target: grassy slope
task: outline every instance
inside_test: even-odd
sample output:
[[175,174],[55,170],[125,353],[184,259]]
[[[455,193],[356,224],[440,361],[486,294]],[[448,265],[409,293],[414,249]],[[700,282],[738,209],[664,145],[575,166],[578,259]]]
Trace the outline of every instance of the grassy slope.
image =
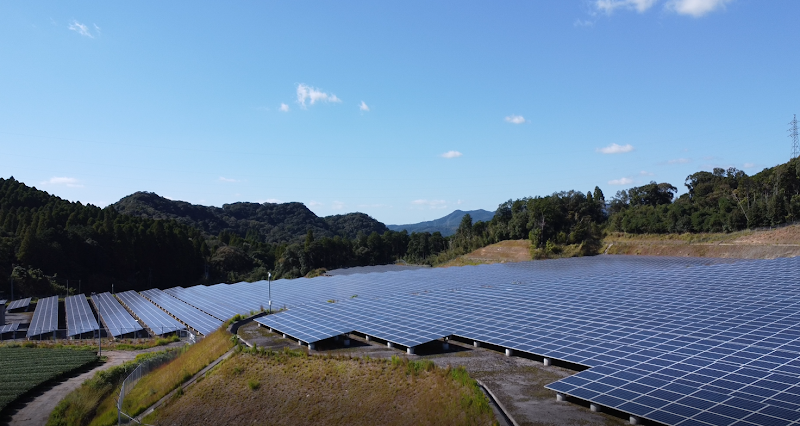
[[486,400],[463,369],[449,370],[435,368],[431,362],[411,363],[395,356],[391,361],[356,358],[308,356],[303,352],[286,351],[274,352],[264,351],[259,354],[241,353],[227,360],[184,394],[156,412],[147,422],[159,425],[188,424],[260,424],[283,425],[311,424],[386,425],[487,425],[495,422]]
[[[79,388],[66,396],[51,414],[48,425],[58,425],[87,424],[93,426],[114,425],[117,420],[117,412],[115,402],[120,390],[121,383],[134,368],[137,362],[132,362],[98,373]],[[176,387],[186,379],[226,352],[233,345],[230,340],[230,335],[223,329],[212,334],[190,348],[176,359],[156,370],[142,379],[126,399],[126,412],[131,413],[134,409],[140,412]],[[143,359],[156,354],[147,354],[136,359]]]
[[[613,233],[604,238],[600,252],[611,254],[677,256],[720,257],[762,259],[800,256],[800,225],[793,225],[777,229],[762,231],[742,231],[731,233],[663,234],[635,234]],[[458,266],[531,260],[528,240],[510,240],[491,245],[462,256],[441,266]]]

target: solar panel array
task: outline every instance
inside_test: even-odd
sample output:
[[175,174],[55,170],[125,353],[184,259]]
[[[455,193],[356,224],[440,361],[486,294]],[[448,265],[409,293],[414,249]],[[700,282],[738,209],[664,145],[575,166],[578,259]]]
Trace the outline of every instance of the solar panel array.
[[101,320],[104,324],[108,333],[115,337],[143,330],[143,328],[118,301],[114,296],[107,292],[106,293],[96,294],[92,296],[92,300],[97,310]]
[[367,275],[379,289],[387,282],[427,288],[431,290],[339,299],[336,303],[308,303],[256,321],[310,343],[347,331],[357,331],[411,347],[427,339],[454,335],[515,350],[584,365],[592,368],[547,386],[556,391],[657,422],[673,425],[753,425],[800,424],[800,258],[711,264],[674,262],[667,259],[663,265],[657,259],[628,263],[606,256],[569,262],[552,261],[430,271],[427,277],[412,273]]
[[120,302],[129,310],[141,321],[156,335],[162,335],[186,329],[187,328],[161,309],[134,291],[127,291],[115,294]]
[[185,324],[203,335],[208,335],[222,326],[223,321],[213,317],[161,290],[157,289],[152,289],[141,292],[142,295],[166,311]]
[[5,305],[7,301],[6,299],[0,299],[0,305]]
[[21,299],[15,300],[8,304],[7,310],[12,310],[17,309],[26,308],[30,305],[31,299],[32,298],[24,298],[26,299]]
[[53,332],[58,329],[58,296],[53,296],[47,298],[39,299],[29,327],[27,331],[27,337],[29,338]]
[[85,296],[81,294],[73,296],[66,297],[64,301],[65,303],[67,330],[67,337],[78,336],[86,333],[98,331],[100,327],[91,309]]

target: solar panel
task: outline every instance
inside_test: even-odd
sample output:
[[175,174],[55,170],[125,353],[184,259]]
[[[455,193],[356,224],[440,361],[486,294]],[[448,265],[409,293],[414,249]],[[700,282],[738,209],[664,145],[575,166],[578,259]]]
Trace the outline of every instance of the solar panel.
[[92,296],[92,300],[98,312],[101,321],[110,335],[117,337],[142,330],[143,328],[118,301],[114,296],[107,292],[106,293],[96,294]]
[[27,337],[29,338],[49,333],[54,332],[58,329],[58,296],[54,296],[46,298],[39,299],[29,327],[27,331]]
[[3,334],[11,332],[15,332],[19,329],[20,323],[18,322],[14,322],[14,323],[6,325],[1,326],[0,329],[0,334]]
[[94,332],[99,330],[99,325],[84,295],[69,296],[65,298],[65,302],[67,329],[67,337],[79,336],[85,333]]
[[26,308],[30,305],[31,299],[32,298],[27,298],[23,299],[20,299],[10,302],[7,308],[8,311],[19,309]]
[[186,329],[186,327],[168,314],[135,291],[128,291],[116,294],[119,301],[137,318],[145,324],[154,335],[162,335]]
[[172,296],[158,289],[152,289],[141,292],[141,294],[183,323],[197,331],[203,335],[207,335],[220,328],[223,322]]
[[7,301],[6,299],[0,299],[0,305],[5,305]]

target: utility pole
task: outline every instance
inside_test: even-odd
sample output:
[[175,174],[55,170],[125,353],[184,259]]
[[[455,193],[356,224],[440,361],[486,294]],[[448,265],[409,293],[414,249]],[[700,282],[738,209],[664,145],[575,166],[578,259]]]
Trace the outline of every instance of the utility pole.
[[791,159],[797,158],[800,153],[800,149],[798,137],[798,122],[795,114],[794,113],[793,120],[789,123],[790,127],[788,131],[789,132],[789,136],[792,140],[792,148]]

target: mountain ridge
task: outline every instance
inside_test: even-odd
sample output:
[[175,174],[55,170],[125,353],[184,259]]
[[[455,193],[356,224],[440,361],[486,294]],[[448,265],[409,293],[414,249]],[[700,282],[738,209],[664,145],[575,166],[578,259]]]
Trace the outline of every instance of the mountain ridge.
[[429,233],[439,232],[444,236],[449,236],[455,233],[462,219],[465,214],[470,214],[473,223],[480,221],[489,222],[494,216],[494,212],[481,209],[468,211],[457,210],[441,218],[429,221],[426,221],[414,224],[396,225],[387,225],[389,230],[398,231],[406,230],[410,233],[417,232],[431,232]]

